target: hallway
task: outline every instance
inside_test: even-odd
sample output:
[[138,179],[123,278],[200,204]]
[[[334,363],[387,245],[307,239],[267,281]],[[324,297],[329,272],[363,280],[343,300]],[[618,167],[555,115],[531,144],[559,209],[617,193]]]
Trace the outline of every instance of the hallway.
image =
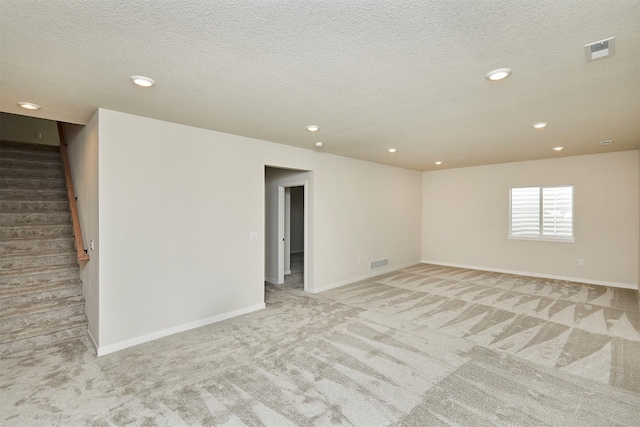
[[303,251],[298,253],[292,253],[290,256],[290,261],[291,273],[286,275],[285,276],[285,280],[283,285],[289,288],[298,289],[304,289],[304,255]]

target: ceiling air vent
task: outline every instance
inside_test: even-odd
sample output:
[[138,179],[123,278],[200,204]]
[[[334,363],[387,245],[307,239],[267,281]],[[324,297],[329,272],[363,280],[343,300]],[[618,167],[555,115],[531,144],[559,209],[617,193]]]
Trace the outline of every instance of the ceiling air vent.
[[615,39],[616,38],[612,37],[607,39],[585,45],[584,49],[585,49],[586,60],[587,62],[611,56],[613,56],[615,52]]
[[600,141],[600,143],[599,144],[603,146],[610,145],[611,145],[613,141],[611,140],[603,140],[605,141]]

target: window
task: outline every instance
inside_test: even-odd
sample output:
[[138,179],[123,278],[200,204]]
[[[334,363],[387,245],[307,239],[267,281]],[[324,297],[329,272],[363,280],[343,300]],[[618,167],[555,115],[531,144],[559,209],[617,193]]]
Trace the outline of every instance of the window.
[[554,186],[510,188],[510,221],[509,238],[524,239],[556,240],[573,242],[573,186]]

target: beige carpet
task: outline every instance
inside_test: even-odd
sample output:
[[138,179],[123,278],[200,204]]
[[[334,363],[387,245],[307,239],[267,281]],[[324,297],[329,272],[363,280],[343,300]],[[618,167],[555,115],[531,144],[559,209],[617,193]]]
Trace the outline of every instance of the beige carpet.
[[97,359],[81,339],[34,352],[13,354],[0,362],[0,425],[263,425],[270,426],[353,425],[357,426],[434,425],[574,425],[579,426],[638,425],[640,421],[640,318],[638,292],[422,264],[314,296],[296,289],[299,283],[280,287],[266,286],[266,310],[166,338]]

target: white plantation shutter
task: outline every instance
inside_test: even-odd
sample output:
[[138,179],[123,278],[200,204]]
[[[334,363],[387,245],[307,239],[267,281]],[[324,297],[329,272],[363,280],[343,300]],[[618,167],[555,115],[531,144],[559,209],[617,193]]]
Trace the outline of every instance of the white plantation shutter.
[[573,187],[569,186],[563,187],[542,187],[543,211],[543,237],[554,237],[571,238],[573,235],[573,211],[572,207],[573,203]]
[[511,235],[523,237],[531,236],[536,237],[540,235],[540,187],[529,187],[525,188],[511,188]]
[[534,187],[512,188],[510,195],[510,227],[509,238],[532,238],[573,241],[573,186],[557,186],[553,187]]

